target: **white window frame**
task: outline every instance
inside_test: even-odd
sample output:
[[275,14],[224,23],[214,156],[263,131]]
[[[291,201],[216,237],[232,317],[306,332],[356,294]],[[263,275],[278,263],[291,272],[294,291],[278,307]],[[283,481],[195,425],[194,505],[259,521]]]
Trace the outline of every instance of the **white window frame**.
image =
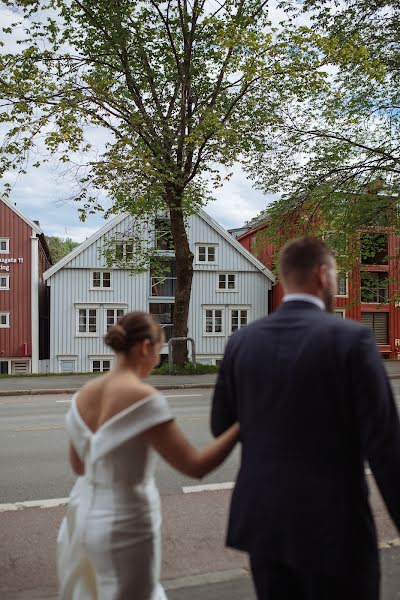
[[[120,310],[124,311],[123,312],[123,317],[127,312],[127,305],[104,305],[104,311],[103,315],[104,323],[104,333],[106,334],[108,330],[107,329],[107,311],[109,310],[113,310],[114,312],[114,317],[115,315],[115,311]],[[114,321],[114,324],[116,324],[116,321]]]
[[[203,308],[203,335],[207,337],[225,337],[226,320],[226,316],[225,305],[204,305]],[[213,317],[213,332],[206,332],[207,316],[206,311],[210,311],[210,310],[214,312]],[[222,332],[215,332],[215,311],[217,310],[221,311],[221,322]]]
[[3,251],[0,246],[0,254],[9,254],[10,252],[10,238],[0,237],[0,243],[2,242],[6,242],[6,249],[4,250]]
[[0,274],[0,280],[4,278],[5,280],[6,278],[6,286],[1,286],[0,284],[0,291],[3,290],[10,290],[10,275],[6,275]]
[[[238,331],[243,327],[247,326],[250,322],[250,316],[251,306],[249,305],[231,305],[228,307],[229,321],[229,335],[231,335],[237,331]],[[236,310],[239,311],[246,311],[247,313],[247,324],[242,326],[239,321],[239,326],[237,330],[233,331],[232,330],[232,312]]]
[[[229,293],[238,291],[237,284],[237,273],[231,272],[219,272],[217,275],[217,287],[216,291],[219,292],[229,292]],[[229,276],[233,276],[234,278],[234,288],[228,288],[228,280]],[[225,287],[220,289],[219,285],[221,276],[225,276]]]
[[[342,273],[345,275],[346,287],[346,293],[344,294],[337,294],[336,297],[341,297],[343,298],[348,297],[348,274],[346,273]],[[338,279],[339,277],[339,272],[338,274]],[[338,291],[339,293],[339,288]]]
[[[0,328],[5,329],[11,328],[10,327],[10,313],[8,312],[0,312]],[[4,315],[6,318],[6,322],[4,325],[1,321],[1,319]]]
[[[113,289],[113,274],[112,270],[96,269],[95,269],[90,272],[90,290],[93,291],[112,291]],[[109,273],[110,275],[110,287],[104,287],[103,283],[104,281],[104,273]],[[94,273],[100,273],[100,281],[101,285],[98,287],[94,286]]]
[[336,313],[342,313],[343,317],[343,319],[346,319],[346,310],[341,308],[335,308],[334,311]]
[[[102,374],[100,373],[108,372],[113,368],[114,364],[114,356],[112,355],[89,355],[90,367],[90,372],[93,373],[97,373]],[[101,370],[99,371],[93,371],[93,363],[96,361],[100,361],[101,365]],[[110,363],[110,369],[106,371],[103,370],[103,362],[105,361],[109,361]]]
[[[217,265],[218,263],[218,246],[217,244],[207,243],[198,243],[200,244],[196,244],[196,264],[203,265]],[[200,261],[199,257],[200,249],[201,248],[206,248],[206,260],[204,261]],[[212,261],[211,261],[207,258],[209,258],[209,254],[208,249],[213,247],[215,251],[214,255],[216,260]]]
[[[100,332],[99,311],[99,305],[83,304],[75,305],[76,331],[76,337],[99,337]],[[89,323],[87,322],[87,332],[79,332],[79,310],[96,310],[96,332],[89,332],[88,329]]]

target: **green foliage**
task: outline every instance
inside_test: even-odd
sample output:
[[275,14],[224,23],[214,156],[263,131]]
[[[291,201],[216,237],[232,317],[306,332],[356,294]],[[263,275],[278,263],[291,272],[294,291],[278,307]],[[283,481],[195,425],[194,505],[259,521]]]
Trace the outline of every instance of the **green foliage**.
[[[268,228],[259,234],[256,244],[259,248],[268,241],[280,245],[289,238],[305,234],[328,237],[335,250],[339,265],[345,271],[351,271],[360,259],[359,231],[367,232],[376,227],[390,228],[392,232],[400,234],[400,218],[398,197],[400,190],[400,4],[395,0],[346,0],[340,3],[323,0],[304,0],[300,8],[294,8],[293,3],[285,2],[288,16],[284,28],[296,31],[299,14],[311,23],[314,35],[313,41],[328,75],[323,86],[307,89],[303,100],[299,99],[289,107],[283,105],[280,115],[267,134],[263,132],[247,166],[258,186],[265,191],[282,192],[281,198],[270,206],[268,212]],[[375,255],[377,238],[372,236],[369,253]]]
[[79,245],[77,242],[75,242],[70,238],[63,239],[56,236],[46,236],[46,238],[53,261],[55,263],[68,254],[75,248]]
[[[174,365],[171,375],[197,375],[218,373],[219,367],[215,365],[195,364],[188,362],[183,367],[175,366]],[[152,375],[169,375],[168,362],[164,362],[161,366],[155,369],[152,373]]]

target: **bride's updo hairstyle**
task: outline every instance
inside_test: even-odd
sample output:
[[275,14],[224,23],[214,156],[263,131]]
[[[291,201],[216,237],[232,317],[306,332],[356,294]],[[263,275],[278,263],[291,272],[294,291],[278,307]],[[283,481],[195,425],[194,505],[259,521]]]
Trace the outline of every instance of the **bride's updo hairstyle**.
[[111,327],[104,338],[106,344],[110,347],[117,353],[122,353],[127,354],[134,345],[147,339],[153,345],[161,341],[162,331],[160,324],[156,322],[150,314],[143,312],[130,312],[120,319],[118,323]]

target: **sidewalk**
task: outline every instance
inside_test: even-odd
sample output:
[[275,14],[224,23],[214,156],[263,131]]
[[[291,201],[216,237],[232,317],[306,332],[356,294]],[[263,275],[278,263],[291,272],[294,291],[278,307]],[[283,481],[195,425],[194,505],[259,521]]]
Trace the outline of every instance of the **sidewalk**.
[[[40,377],[20,377],[0,378],[0,396],[26,395],[29,394],[35,395],[65,393],[73,393],[79,389],[83,384],[92,379],[95,375],[64,375],[63,374]],[[183,376],[165,375],[150,376],[146,381],[155,387],[161,390],[173,389],[204,388],[211,388],[215,385],[217,374],[206,374],[204,375],[187,375]],[[390,378],[394,380],[400,379],[400,360],[398,361],[385,361],[385,367]]]
[[[20,377],[0,378],[0,396],[24,395],[29,394],[44,394],[73,393],[85,383],[93,379],[94,375],[52,375],[41,377]],[[217,374],[173,376],[175,375],[160,375],[150,376],[146,381],[158,389],[201,388],[212,388],[215,384]]]
[[[181,587],[175,587],[174,582],[163,581],[168,600],[215,600],[256,600],[253,586],[250,575],[245,573],[244,568],[238,571],[213,573],[193,578],[193,581]],[[400,600],[400,546],[381,551],[382,580],[381,585],[381,600]],[[56,600],[57,596],[55,590],[47,589],[40,589],[23,592],[4,600]],[[196,586],[196,580],[205,581]]]

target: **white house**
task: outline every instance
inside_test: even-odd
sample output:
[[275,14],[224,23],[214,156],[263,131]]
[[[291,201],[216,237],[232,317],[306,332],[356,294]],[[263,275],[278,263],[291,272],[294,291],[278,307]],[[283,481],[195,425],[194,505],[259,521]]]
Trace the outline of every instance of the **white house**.
[[[45,272],[44,277],[50,289],[50,362],[46,365],[49,372],[100,372],[109,370],[113,362],[113,352],[104,344],[103,337],[108,327],[127,311],[136,310],[150,311],[164,326],[167,340],[171,337],[175,283],[174,254],[170,249],[169,240],[161,234],[151,234],[151,241],[165,259],[170,261],[168,273],[161,278],[152,276],[151,270],[133,275],[124,269],[107,267],[101,251],[116,235],[124,233],[133,221],[129,215],[123,214],[115,218],[56,264]],[[187,334],[195,340],[198,362],[216,364],[222,357],[227,340],[231,333],[268,312],[268,300],[274,277],[269,270],[203,211],[188,218],[189,243],[194,255],[194,273]],[[169,351],[165,344],[164,353]]]

